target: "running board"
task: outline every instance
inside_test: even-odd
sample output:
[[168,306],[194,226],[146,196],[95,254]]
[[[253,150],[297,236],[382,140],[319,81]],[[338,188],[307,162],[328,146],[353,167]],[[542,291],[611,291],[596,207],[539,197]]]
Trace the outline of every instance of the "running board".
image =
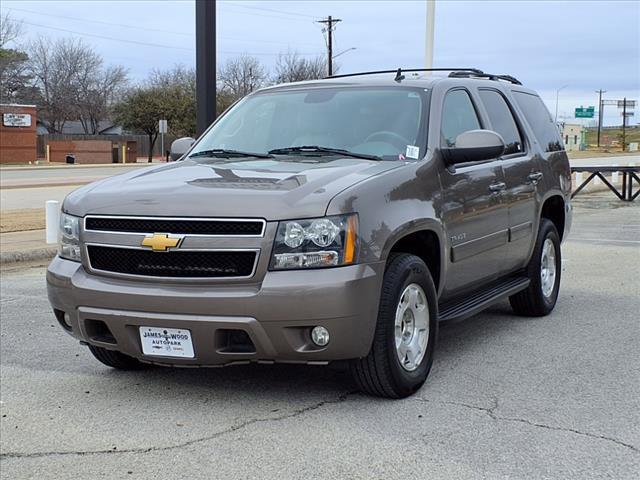
[[513,277],[502,281],[485,290],[480,291],[458,300],[449,301],[439,305],[439,321],[461,320],[476,314],[483,310],[492,304],[504,299],[528,287],[530,282],[529,278],[523,277]]

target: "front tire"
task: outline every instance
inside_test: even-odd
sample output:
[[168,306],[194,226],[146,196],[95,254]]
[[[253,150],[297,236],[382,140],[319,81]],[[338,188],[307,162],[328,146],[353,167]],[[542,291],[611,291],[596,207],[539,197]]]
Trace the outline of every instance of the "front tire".
[[143,364],[134,358],[117,351],[106,349],[105,348],[92,345],[88,345],[89,350],[98,361],[110,367],[121,370],[137,370],[143,368]]
[[384,276],[377,322],[373,343],[369,353],[366,357],[351,361],[351,372],[356,383],[361,390],[371,395],[389,398],[404,398],[414,393],[423,385],[432,366],[438,327],[437,297],[433,281],[426,265],[419,257],[408,254],[392,254],[388,261]]
[[542,218],[540,224],[534,252],[527,267],[526,274],[530,281],[529,287],[508,298],[515,313],[525,316],[545,316],[553,310],[557,301],[559,290],[561,274],[561,260],[560,239],[555,225],[548,219]]

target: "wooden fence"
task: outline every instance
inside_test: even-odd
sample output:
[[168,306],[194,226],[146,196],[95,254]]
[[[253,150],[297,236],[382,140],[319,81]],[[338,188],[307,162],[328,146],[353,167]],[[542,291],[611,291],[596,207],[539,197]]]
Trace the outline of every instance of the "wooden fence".
[[[46,145],[51,141],[95,140],[110,141],[115,146],[119,147],[128,143],[126,142],[137,142],[137,157],[147,157],[149,154],[149,141],[147,135],[96,135],[74,134],[43,134],[37,136],[37,155],[40,160],[46,158]],[[162,156],[160,136],[158,136],[153,149],[153,156]],[[176,139],[176,137],[165,135],[164,142],[165,151],[170,149],[171,142]]]

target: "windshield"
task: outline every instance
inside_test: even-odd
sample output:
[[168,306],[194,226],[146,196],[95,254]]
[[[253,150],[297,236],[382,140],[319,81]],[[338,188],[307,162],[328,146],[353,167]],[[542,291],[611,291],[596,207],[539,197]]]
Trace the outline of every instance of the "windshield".
[[[247,97],[223,116],[203,137],[194,148],[190,156],[201,152],[200,156],[214,150],[229,150],[265,154],[272,152],[276,156],[314,153],[332,155],[327,149],[341,150],[389,160],[419,159],[424,153],[420,147],[426,135],[422,126],[423,98],[420,90],[394,87],[376,88],[335,88],[334,87],[259,93]],[[299,151],[285,151],[289,148],[303,146],[324,147],[324,152],[314,149]]]

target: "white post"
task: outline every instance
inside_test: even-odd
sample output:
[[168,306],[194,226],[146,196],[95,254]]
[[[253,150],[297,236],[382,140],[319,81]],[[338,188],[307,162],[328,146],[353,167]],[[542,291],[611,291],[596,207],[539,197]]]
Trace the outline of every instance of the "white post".
[[57,244],[60,217],[60,206],[58,201],[54,200],[46,200],[45,214],[46,236],[46,244]]
[[612,174],[611,181],[614,185],[618,183],[619,181],[619,172],[613,172]]
[[[425,44],[425,68],[429,69],[433,68],[434,46],[434,37],[435,15],[435,0],[427,0],[426,11],[426,21]],[[426,72],[426,75],[430,75],[430,72]]]

